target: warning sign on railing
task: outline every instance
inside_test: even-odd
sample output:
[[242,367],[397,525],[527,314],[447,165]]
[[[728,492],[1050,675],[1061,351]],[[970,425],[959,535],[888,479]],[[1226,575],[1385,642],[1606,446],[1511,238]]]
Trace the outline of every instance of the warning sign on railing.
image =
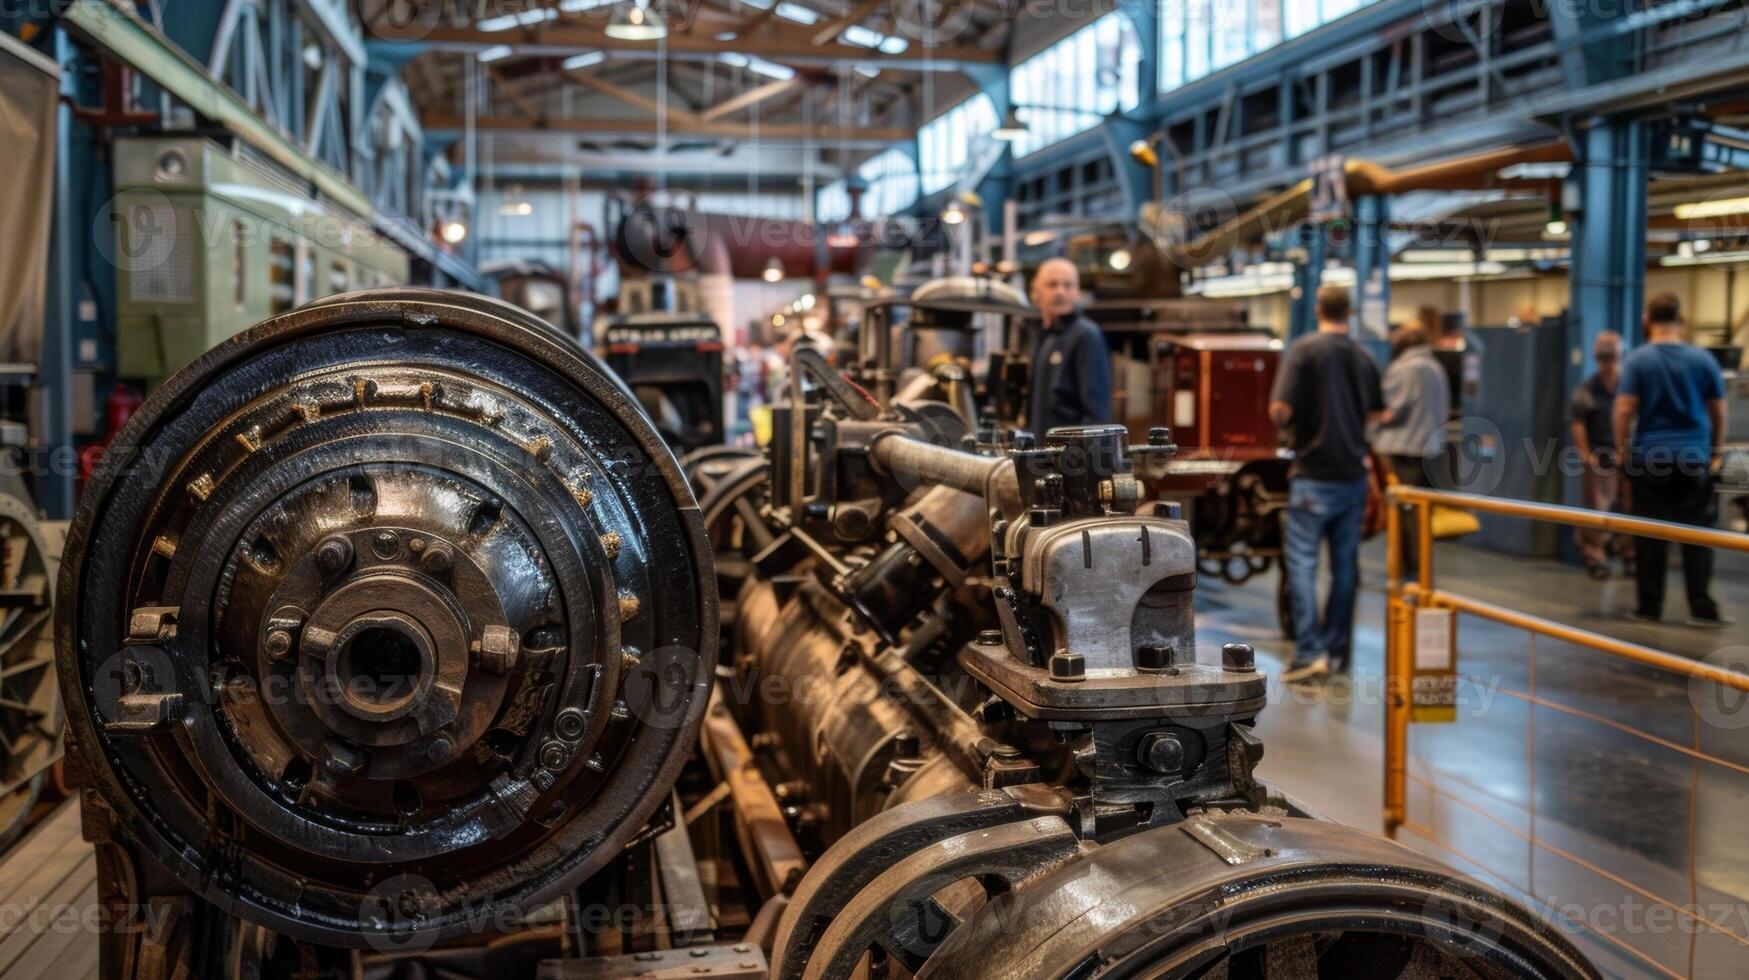
[[1434,608],[1415,609],[1415,637],[1411,694],[1411,720],[1418,723],[1455,721],[1457,697],[1455,615],[1451,610]]

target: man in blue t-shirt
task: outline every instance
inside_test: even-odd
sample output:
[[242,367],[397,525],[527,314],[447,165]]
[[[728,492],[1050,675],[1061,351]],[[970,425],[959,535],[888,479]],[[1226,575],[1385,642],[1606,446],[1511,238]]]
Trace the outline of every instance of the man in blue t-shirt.
[[[1623,364],[1614,411],[1614,434],[1631,488],[1631,512],[1637,516],[1700,526],[1712,526],[1716,513],[1712,476],[1726,428],[1726,408],[1723,376],[1717,361],[1707,352],[1686,342],[1686,329],[1677,297],[1666,292],[1649,300],[1645,320],[1648,342],[1632,352]],[[1636,542],[1637,606],[1632,618],[1655,622],[1662,618],[1668,560],[1667,541],[1639,538]],[[1709,593],[1714,558],[1709,548],[1683,545],[1683,567],[1691,625],[1718,629],[1730,624]]]

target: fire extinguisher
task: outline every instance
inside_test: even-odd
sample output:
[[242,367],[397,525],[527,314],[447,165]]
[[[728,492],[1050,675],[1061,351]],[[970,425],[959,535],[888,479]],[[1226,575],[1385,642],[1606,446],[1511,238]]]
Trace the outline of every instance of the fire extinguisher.
[[81,489],[93,472],[110,444],[145,401],[139,391],[124,383],[117,383],[112,389],[105,402],[105,432],[99,440],[88,445],[81,451],[79,479]]

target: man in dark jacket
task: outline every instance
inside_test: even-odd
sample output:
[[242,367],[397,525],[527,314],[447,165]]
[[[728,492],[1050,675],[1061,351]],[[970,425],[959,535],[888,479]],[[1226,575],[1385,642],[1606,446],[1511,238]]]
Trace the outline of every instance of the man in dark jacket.
[[1105,423],[1111,421],[1111,369],[1106,344],[1100,329],[1079,312],[1080,293],[1077,268],[1066,259],[1052,258],[1041,265],[1032,282],[1030,297],[1044,320],[1033,347],[1032,378],[1027,425],[1038,436],[1055,427]]

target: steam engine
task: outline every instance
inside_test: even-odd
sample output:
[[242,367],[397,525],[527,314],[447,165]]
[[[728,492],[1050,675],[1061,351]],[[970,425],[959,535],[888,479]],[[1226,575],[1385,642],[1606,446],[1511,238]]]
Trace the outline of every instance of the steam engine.
[[[1138,516],[1142,481],[1176,451],[1164,428],[1133,445],[1121,426],[981,435],[948,403],[873,397],[807,349],[797,353],[768,456],[715,450],[688,459],[698,501],[631,396],[575,347],[500,303],[397,291],[341,297],[276,319],[218,349],[157,392],[104,463],[67,545],[57,640],[88,835],[100,844],[102,890],[121,918],[104,952],[107,976],[268,976],[513,975],[493,956],[526,939],[546,977],[1031,978],[1162,976],[1594,977],[1594,970],[1529,912],[1423,855],[1317,818],[1256,778],[1266,685],[1249,646],[1199,649],[1194,620],[1197,546],[1177,513]],[[613,896],[645,896],[673,914],[607,937],[587,913]]]

